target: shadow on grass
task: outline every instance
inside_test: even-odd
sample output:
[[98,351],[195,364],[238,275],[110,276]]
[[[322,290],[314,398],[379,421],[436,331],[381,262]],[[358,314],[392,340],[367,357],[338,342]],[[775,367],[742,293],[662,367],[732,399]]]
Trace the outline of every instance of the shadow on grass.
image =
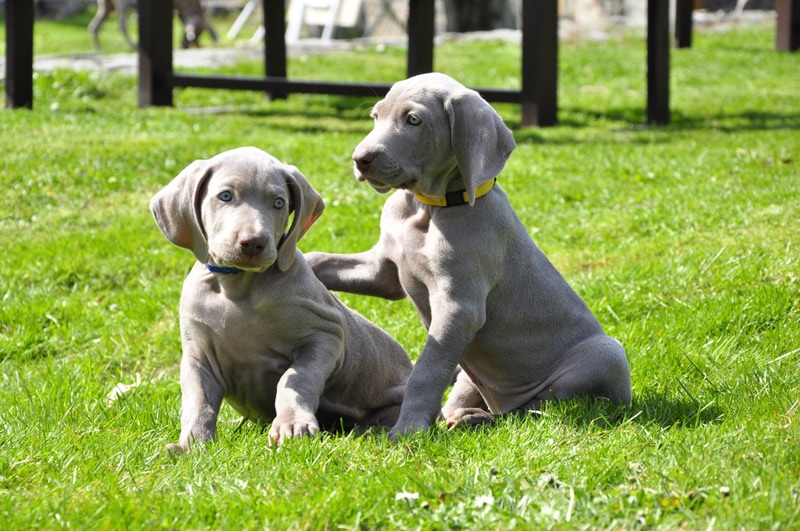
[[[547,403],[542,413],[533,412],[505,417],[496,417],[496,421],[507,419],[538,422],[540,415],[547,415],[556,421],[581,430],[609,430],[633,423],[645,426],[654,426],[662,429],[685,428],[693,429],[720,422],[723,416],[723,411],[713,404],[702,405],[689,399],[648,396],[634,398],[630,407],[615,406],[606,400],[586,398]],[[334,437],[354,437],[383,438],[387,436],[390,427],[373,426],[367,427],[344,423],[337,417],[317,414],[321,433]],[[409,439],[406,443],[416,440],[420,444],[431,439],[450,438],[453,432],[470,432],[474,430],[492,429],[494,423],[475,426],[464,426],[453,430],[446,427],[441,420],[427,432],[426,436]],[[263,435],[267,434],[270,425],[259,425],[241,420],[233,431],[241,433],[245,430],[255,430]]]
[[703,404],[692,399],[680,397],[666,397],[655,395],[633,396],[631,407],[616,406],[605,400],[589,399],[579,399],[550,404],[545,412],[557,416],[568,424],[580,427],[597,426],[604,428],[611,428],[632,423],[655,426],[667,429],[678,427],[695,428],[719,422],[725,414],[715,403]]
[[746,111],[731,113],[710,114],[701,116],[684,114],[673,111],[673,123],[668,128],[682,130],[693,130],[712,129],[723,132],[752,131],[795,130],[800,130],[800,121],[797,114],[753,111]]
[[[623,133],[637,133],[648,130],[657,133],[709,130],[724,132],[753,131],[800,130],[800,122],[795,114],[751,111],[702,115],[685,114],[678,111],[672,111],[672,122],[668,125],[648,125],[642,109],[626,108],[612,109],[600,112],[576,108],[562,110],[559,127],[577,130],[592,128],[598,121],[619,122],[616,132],[623,134],[613,137],[606,135],[605,140],[600,140],[595,136],[549,138],[541,127],[522,127],[517,117],[507,119],[506,123],[512,130],[518,144],[527,144],[624,143],[635,143],[650,144],[670,141],[667,135],[655,138],[651,136],[628,136]],[[189,112],[238,115],[256,118],[286,120],[273,125],[295,132],[323,132],[332,130],[332,124],[316,121],[327,119],[344,122],[346,126],[336,125],[334,129],[344,131],[353,130],[368,132],[373,125],[368,113],[379,98],[360,98],[340,96],[316,96],[308,100],[310,105],[300,108],[293,102],[286,104],[279,102],[269,106],[247,109],[234,106],[215,108],[188,107]],[[291,97],[310,97],[295,94]]]
[[366,132],[372,128],[371,109],[378,99],[325,95],[312,96],[297,94],[291,94],[288,100],[267,101],[266,105],[258,103],[252,104],[229,104],[210,106],[200,103],[188,102],[178,105],[177,109],[192,114],[218,116],[241,117],[259,119],[271,119],[276,121],[269,123],[270,127],[277,127],[296,132],[323,132],[356,130]]
[[[593,144],[644,144],[665,143],[670,142],[669,133],[711,130],[726,133],[748,131],[761,131],[800,130],[800,121],[795,114],[751,111],[697,116],[673,111],[671,125],[649,125],[640,111],[624,110],[601,112],[573,110],[566,110],[561,113],[562,117],[559,122],[559,127],[575,130],[575,135],[561,135],[552,138],[540,127],[522,127],[518,120],[506,120],[507,125],[512,129],[517,144],[548,144],[552,145]],[[611,122],[621,122],[620,126],[613,129],[618,135],[584,135],[579,131],[591,129],[595,122],[604,120]],[[647,130],[661,136],[645,135],[628,135],[624,133],[640,133]]]

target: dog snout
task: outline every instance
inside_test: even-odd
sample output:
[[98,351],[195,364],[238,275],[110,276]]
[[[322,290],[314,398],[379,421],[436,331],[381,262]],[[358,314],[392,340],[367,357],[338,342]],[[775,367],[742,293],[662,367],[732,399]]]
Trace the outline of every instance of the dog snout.
[[356,167],[359,171],[364,172],[368,170],[375,159],[377,154],[375,151],[363,149],[357,149],[353,155],[353,159]]
[[239,236],[238,243],[240,249],[242,253],[248,256],[253,257],[263,252],[269,243],[267,237],[261,235],[246,233],[244,233]]

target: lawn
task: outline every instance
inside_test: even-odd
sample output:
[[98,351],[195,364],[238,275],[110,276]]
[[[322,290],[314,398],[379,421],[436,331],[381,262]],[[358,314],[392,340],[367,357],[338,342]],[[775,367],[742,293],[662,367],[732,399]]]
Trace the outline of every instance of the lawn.
[[[356,252],[369,248],[377,238],[382,197],[352,178],[350,154],[371,126],[368,109],[376,100],[298,95],[273,103],[256,93],[187,89],[176,91],[176,108],[137,109],[134,77],[62,70],[35,76],[35,110],[0,111],[0,249],[0,512],[6,528],[340,529],[541,529],[800,529],[800,238],[798,181],[800,162],[800,55],[775,52],[773,26],[696,32],[693,49],[672,51],[672,126],[644,127],[645,51],[641,30],[613,31],[608,41],[564,41],[560,55],[559,127],[521,128],[518,106],[496,105],[519,143],[499,180],[531,235],[588,304],[608,332],[625,344],[632,367],[633,403],[628,409],[588,400],[552,404],[537,416],[502,419],[488,429],[450,432],[442,426],[393,444],[382,433],[326,434],[273,449],[265,430],[239,421],[225,405],[217,442],[179,459],[163,449],[178,438],[180,415],[178,297],[193,256],[166,241],[149,215],[148,199],[189,163],[241,145],[255,145],[300,168],[326,200],[328,209],[300,243],[304,251]],[[445,42],[436,49],[435,67],[470,85],[518,87],[519,48],[512,43]],[[358,51],[293,58],[289,75],[303,78],[393,80],[403,77],[404,50],[367,47]],[[393,334],[415,359],[426,334],[411,305],[342,294],[342,300]],[[37,25],[37,54],[60,51],[53,33],[90,48],[84,19]],[[259,65],[242,64],[220,70],[227,74],[259,74]],[[107,398],[119,383],[133,385],[115,401]]]

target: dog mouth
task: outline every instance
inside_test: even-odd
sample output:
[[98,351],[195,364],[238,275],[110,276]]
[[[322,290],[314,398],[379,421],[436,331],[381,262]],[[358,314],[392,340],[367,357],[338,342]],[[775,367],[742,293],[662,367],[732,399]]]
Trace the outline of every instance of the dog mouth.
[[357,180],[368,183],[376,192],[383,194],[387,193],[393,189],[412,190],[416,185],[418,180],[414,179],[396,184],[387,183],[383,181],[368,177],[363,172],[359,172],[356,176]]
[[211,264],[219,267],[232,269],[255,273],[263,273],[275,263],[265,264],[261,263],[257,264],[246,262],[227,260],[212,260]]
[[266,265],[258,265],[234,263],[225,267],[233,267],[248,272],[258,273],[262,273],[271,267],[272,264]]
[[367,183],[377,192],[383,194],[387,193],[391,190],[391,186],[386,185],[383,183],[370,179],[366,179]]
[[259,273],[263,273],[275,263],[277,258],[277,253],[273,253],[267,256],[268,253],[262,253],[262,256],[248,257],[250,256],[209,256],[209,260],[212,265],[216,265],[227,268],[233,268],[248,272]]

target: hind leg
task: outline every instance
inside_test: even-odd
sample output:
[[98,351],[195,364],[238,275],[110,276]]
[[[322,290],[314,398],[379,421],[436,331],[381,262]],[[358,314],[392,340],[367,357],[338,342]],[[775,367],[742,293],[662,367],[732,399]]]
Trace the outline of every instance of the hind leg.
[[448,428],[454,427],[473,426],[491,423],[495,417],[489,412],[486,404],[478,389],[465,371],[461,370],[459,373],[442,411]]
[[119,25],[119,29],[131,49],[135,51],[137,50],[137,46],[131,39],[128,33],[127,26],[128,12],[130,8],[129,0],[118,1]]
[[88,29],[92,36],[93,44],[95,51],[100,51],[99,34],[100,27],[108,18],[114,6],[107,0],[99,0],[97,3],[97,10],[96,14],[88,25]]
[[619,405],[629,405],[631,400],[630,368],[624,349],[620,343],[611,337],[603,335],[591,338],[572,348],[565,357],[556,377],[549,387],[546,396],[538,397],[544,399],[567,399],[580,396],[601,397],[606,398]]

